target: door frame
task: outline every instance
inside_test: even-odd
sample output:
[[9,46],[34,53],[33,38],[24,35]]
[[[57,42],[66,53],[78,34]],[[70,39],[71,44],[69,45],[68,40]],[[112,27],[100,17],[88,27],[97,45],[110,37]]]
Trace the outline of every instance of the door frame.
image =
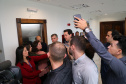
[[19,44],[20,47],[23,43],[22,34],[21,28],[21,24],[42,24],[44,25],[40,27],[42,27],[42,31],[40,32],[42,32],[42,36],[43,42],[45,42],[48,46],[47,33],[46,20],[47,19],[26,19],[20,18],[16,18],[17,27],[17,31]]

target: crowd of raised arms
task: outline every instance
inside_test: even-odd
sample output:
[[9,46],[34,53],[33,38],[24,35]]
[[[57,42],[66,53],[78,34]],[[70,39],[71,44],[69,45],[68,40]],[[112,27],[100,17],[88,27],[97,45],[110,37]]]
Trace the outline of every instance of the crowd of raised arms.
[[40,36],[36,36],[35,41],[32,43],[25,42],[22,46],[17,47],[16,52],[16,63],[15,65],[19,67],[21,70],[22,78],[21,83],[24,84],[98,84],[98,70],[96,65],[94,61],[93,62],[94,53],[96,52],[101,58],[101,72],[102,84],[126,84],[126,37],[122,35],[118,32],[115,30],[110,30],[107,32],[106,39],[106,43],[102,44],[95,36],[92,31],[87,24],[87,22],[83,19],[82,19],[75,17],[74,24],[76,28],[80,28],[86,34],[83,36],[79,36],[79,32],[77,31],[74,37],[72,30],[73,29],[67,29],[63,31],[64,35],[64,40],[62,43],[58,41],[58,35],[56,34],[52,34],[51,36],[52,44],[48,45],[42,41]]

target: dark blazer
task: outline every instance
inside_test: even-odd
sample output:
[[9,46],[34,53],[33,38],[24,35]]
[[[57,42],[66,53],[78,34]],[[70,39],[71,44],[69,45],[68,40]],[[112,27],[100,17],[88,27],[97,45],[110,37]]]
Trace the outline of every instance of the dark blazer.
[[35,63],[33,62],[37,61],[47,58],[47,54],[43,54],[45,55],[37,56],[28,56],[32,59],[30,60],[29,61],[32,66],[32,67],[26,63],[24,62],[22,66],[20,62],[15,66],[18,66],[21,70],[22,75],[23,79],[23,84],[41,84],[41,81],[38,75],[40,75],[38,74],[42,72],[40,70],[36,70]]

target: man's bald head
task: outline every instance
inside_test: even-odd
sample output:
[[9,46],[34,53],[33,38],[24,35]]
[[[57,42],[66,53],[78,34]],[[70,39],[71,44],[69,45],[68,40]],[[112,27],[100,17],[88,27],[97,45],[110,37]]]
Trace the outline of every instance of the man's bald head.
[[66,53],[66,50],[64,45],[60,42],[54,42],[56,43],[52,43],[49,47],[49,51],[51,59],[56,62],[56,61],[60,62],[61,60],[62,62]]
[[35,40],[38,41],[42,42],[42,40],[40,36],[36,36]]

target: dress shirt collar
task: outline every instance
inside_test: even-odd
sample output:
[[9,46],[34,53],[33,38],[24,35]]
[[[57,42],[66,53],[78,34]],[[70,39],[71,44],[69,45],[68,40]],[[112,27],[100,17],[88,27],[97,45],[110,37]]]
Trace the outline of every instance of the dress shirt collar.
[[76,65],[80,63],[81,61],[85,61],[83,59],[85,58],[85,54],[84,54],[76,60],[74,60],[74,65]]

